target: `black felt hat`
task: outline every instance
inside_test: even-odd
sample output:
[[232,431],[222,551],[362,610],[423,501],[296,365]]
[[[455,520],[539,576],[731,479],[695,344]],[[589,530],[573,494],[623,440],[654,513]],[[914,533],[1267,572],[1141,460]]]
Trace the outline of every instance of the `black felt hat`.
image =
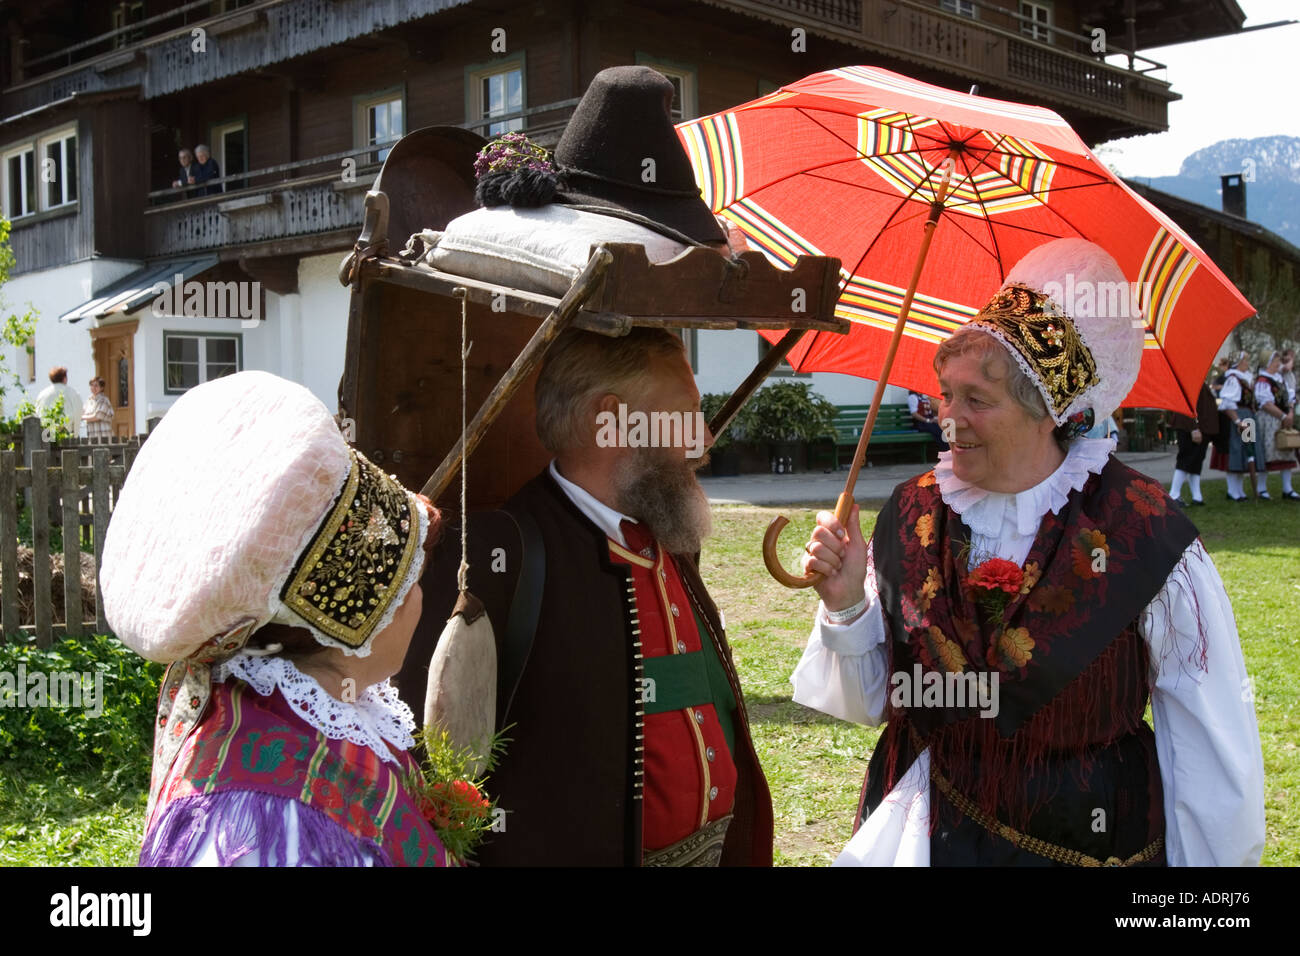
[[670,110],[674,87],[663,75],[646,66],[620,66],[598,72],[579,103],[554,151],[560,189],[554,201],[570,205],[603,207],[615,215],[619,210],[647,220],[647,226],[663,225],[700,243],[726,242],[725,235],[699,193],[689,160],[673,126]]

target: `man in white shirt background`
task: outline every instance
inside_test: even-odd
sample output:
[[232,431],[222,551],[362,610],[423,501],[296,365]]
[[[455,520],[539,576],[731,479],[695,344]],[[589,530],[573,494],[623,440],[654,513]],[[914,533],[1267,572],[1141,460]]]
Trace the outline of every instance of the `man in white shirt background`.
[[77,392],[67,384],[67,368],[62,366],[54,366],[49,371],[50,385],[40,392],[35,402],[38,414],[44,419],[59,397],[63,397],[64,407],[64,414],[67,419],[74,437],[80,434],[83,403]]

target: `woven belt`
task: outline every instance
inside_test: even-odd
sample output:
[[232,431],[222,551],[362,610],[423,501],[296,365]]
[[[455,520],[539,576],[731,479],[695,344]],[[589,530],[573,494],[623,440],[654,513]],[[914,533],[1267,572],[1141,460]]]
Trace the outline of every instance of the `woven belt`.
[[1065,865],[1084,867],[1108,867],[1131,866],[1150,861],[1160,852],[1164,845],[1163,834],[1145,848],[1124,860],[1114,856],[1109,857],[1104,861],[1075,850],[1067,849],[1020,832],[984,812],[963,794],[953,788],[951,783],[936,769],[932,759],[930,776],[936,786],[952,804],[978,824],[1016,847]]
[[715,867],[720,865],[726,831],[734,815],[730,814],[709,823],[680,841],[664,848],[643,853],[642,865],[648,867],[656,866],[677,867]]

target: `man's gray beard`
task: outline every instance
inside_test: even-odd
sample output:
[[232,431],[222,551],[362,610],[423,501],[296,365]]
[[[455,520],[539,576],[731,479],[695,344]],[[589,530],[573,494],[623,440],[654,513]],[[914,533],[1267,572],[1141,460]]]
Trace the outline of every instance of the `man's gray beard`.
[[617,510],[645,524],[662,547],[671,553],[694,554],[700,550],[703,539],[711,533],[712,521],[707,496],[695,476],[695,470],[708,462],[707,454],[698,460],[675,463],[666,462],[654,448],[635,448],[618,464],[613,476],[615,503]]

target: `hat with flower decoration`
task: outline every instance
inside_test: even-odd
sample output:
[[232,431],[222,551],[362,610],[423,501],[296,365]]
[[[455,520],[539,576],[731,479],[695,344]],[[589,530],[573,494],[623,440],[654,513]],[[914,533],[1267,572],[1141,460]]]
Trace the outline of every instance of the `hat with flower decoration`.
[[1081,239],[1060,239],[1038,246],[1022,258],[1008,273],[1003,286],[968,324],[997,338],[1024,372],[1033,380],[1058,426],[1074,420],[1085,428],[1115,412],[1136,381],[1141,363],[1145,325],[1132,288],[1118,264],[1100,245]]

